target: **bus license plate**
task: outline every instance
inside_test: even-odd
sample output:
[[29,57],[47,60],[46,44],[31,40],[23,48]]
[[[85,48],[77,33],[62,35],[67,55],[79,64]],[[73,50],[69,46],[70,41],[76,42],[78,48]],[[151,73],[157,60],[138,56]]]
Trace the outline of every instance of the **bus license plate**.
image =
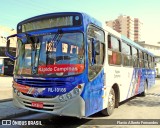
[[37,108],[43,108],[43,102],[32,102],[32,107]]

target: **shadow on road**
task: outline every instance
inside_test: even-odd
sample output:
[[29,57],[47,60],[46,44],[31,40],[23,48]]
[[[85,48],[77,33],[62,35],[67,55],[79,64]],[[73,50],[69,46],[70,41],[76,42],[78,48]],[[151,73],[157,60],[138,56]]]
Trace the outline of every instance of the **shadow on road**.
[[136,106],[143,107],[141,106],[148,107],[160,107],[160,94],[154,93],[149,93],[149,95],[148,93],[146,97],[137,97],[133,99],[126,103],[126,105],[131,106]]
[[82,118],[82,119],[74,117],[69,117],[62,116],[58,117],[54,117],[48,120],[45,120],[43,123],[43,125],[49,126],[47,125],[52,125],[52,128],[53,128],[53,126],[56,128],[56,127],[59,128],[67,128],[65,127],[70,128],[76,128],[82,125],[87,123],[88,122],[92,120],[90,119],[86,119]]

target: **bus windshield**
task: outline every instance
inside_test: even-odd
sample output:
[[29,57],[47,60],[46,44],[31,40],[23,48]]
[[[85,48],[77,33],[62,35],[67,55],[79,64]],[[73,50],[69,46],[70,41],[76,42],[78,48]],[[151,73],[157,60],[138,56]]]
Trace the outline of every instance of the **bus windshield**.
[[74,75],[82,73],[84,69],[84,59],[85,61],[84,54],[84,47],[83,34],[80,32],[75,32],[73,33],[65,33],[59,34],[57,33],[45,35],[31,36],[31,37],[27,39],[26,43],[22,43],[22,41],[18,40],[18,51],[17,49],[18,54],[18,58],[16,62],[15,70],[15,74],[20,75],[36,75],[41,76],[39,75],[63,76]]

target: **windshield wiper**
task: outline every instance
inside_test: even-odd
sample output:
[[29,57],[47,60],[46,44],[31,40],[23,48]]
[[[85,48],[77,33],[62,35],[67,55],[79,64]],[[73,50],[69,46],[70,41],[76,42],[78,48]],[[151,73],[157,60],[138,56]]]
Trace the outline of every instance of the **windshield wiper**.
[[61,40],[63,33],[62,35],[63,32],[60,28],[57,33],[53,39],[54,43],[54,47],[56,48],[60,41],[60,38]]
[[[52,40],[53,40],[52,44],[50,46],[49,42],[50,43],[48,40],[47,45],[46,58],[46,67],[48,65],[49,55],[49,50],[53,48],[53,47],[56,48],[59,43],[61,38],[62,38],[63,34],[62,35],[63,31],[60,29],[58,29],[58,31],[55,35]],[[54,42],[54,47],[53,45]]]
[[[33,37],[28,34],[26,34],[27,40],[27,42],[31,44],[31,60],[32,74],[36,74],[37,67],[36,63],[37,59],[36,61],[37,55],[37,49],[39,41],[39,38],[34,36],[35,37]],[[38,65],[38,62],[37,63]]]

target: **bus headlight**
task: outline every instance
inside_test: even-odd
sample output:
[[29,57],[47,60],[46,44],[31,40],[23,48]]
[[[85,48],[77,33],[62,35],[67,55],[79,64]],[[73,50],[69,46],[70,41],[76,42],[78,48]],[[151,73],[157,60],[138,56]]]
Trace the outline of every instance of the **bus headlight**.
[[20,96],[20,92],[18,90],[17,92],[17,96]]
[[84,86],[84,84],[81,84],[77,85],[74,89],[69,92],[65,94],[60,95],[58,98],[60,102],[63,102],[71,99],[76,97],[81,94]]
[[76,87],[73,91],[74,94],[77,95],[79,94],[79,89],[77,88]]
[[63,95],[61,95],[60,94],[59,99],[62,103],[63,101],[64,103],[65,99]]
[[69,100],[70,99],[72,98],[72,94],[71,93],[67,93],[66,96]]
[[17,93],[18,90],[15,88],[13,88],[14,93]]

